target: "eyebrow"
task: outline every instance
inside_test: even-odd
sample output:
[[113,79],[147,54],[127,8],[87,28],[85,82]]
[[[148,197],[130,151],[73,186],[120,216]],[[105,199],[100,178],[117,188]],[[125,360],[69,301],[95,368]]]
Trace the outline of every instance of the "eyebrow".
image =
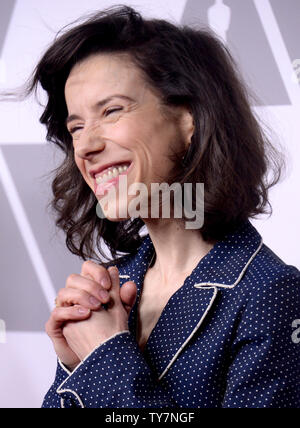
[[[100,108],[104,106],[115,98],[119,98],[124,100],[133,102],[135,101],[131,98],[127,96],[118,94],[115,94],[100,101],[95,104],[92,109],[94,110],[98,110]],[[65,122],[65,125],[68,125],[71,121],[82,119],[79,115],[74,114],[69,116],[68,116]]]

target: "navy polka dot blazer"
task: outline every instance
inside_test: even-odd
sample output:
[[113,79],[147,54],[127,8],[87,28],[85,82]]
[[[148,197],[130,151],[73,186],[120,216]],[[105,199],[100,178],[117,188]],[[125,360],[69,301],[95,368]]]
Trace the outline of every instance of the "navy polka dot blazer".
[[119,266],[121,284],[133,279],[138,288],[138,298],[130,314],[128,330],[110,338],[94,350],[71,374],[59,360],[55,381],[44,400],[43,407],[48,408],[73,407],[100,408],[224,408],[300,408],[300,273],[295,267],[284,264],[263,242],[257,230],[247,221],[244,225],[221,241],[202,259],[178,291],[170,298],[148,340],[143,353],[136,343],[137,309],[144,277],[154,250],[150,236],[146,236],[136,255],[124,257]]

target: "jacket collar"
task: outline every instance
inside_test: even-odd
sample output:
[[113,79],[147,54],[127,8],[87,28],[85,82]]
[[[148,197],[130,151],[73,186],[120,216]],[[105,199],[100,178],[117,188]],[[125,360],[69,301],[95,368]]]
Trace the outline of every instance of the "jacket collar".
[[[201,287],[210,286],[227,287],[231,288],[237,285],[250,264],[263,245],[262,237],[250,222],[246,221],[237,229],[233,232],[229,234],[222,240],[216,243],[210,252],[200,261],[191,274],[189,278],[194,279],[194,286]],[[120,277],[127,280],[137,281],[141,285],[155,250],[153,244],[149,235],[146,235],[136,254],[127,259],[124,266],[120,265]]]
[[[199,328],[214,303],[219,288],[233,288],[239,283],[250,264],[262,246],[262,240],[260,235],[248,220],[232,233],[228,234],[223,240],[218,242],[206,256],[201,260],[181,287],[170,299],[164,309],[156,325],[151,333],[144,351],[144,355],[159,380],[163,377]],[[129,329],[135,336],[137,329],[137,309],[141,295],[143,282],[145,275],[154,252],[154,247],[149,234],[144,239],[137,253],[119,265],[121,284],[131,280],[137,284],[137,299],[129,318]]]
[[215,286],[223,288],[233,288],[239,283],[247,269],[263,245],[262,237],[249,221],[247,221],[234,231],[226,236],[223,240],[218,242],[208,254],[199,263],[195,270],[197,281],[194,285],[196,287]]

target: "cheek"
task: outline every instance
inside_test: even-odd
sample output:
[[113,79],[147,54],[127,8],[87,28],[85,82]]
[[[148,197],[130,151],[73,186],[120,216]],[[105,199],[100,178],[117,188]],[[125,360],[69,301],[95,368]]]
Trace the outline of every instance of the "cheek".
[[75,161],[76,165],[79,170],[85,181],[87,181],[87,175],[85,169],[84,160],[79,158],[75,156]]

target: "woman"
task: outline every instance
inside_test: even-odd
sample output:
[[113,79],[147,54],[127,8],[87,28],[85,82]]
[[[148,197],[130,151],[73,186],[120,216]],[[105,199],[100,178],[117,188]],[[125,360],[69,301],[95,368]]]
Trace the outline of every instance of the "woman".
[[[285,265],[265,244],[248,219],[264,212],[268,201],[268,189],[279,179],[279,168],[275,152],[263,133],[249,106],[249,99],[229,53],[223,45],[208,32],[177,26],[161,20],[145,20],[131,7],[117,7],[97,14],[59,36],[38,64],[28,92],[40,84],[48,94],[48,103],[40,121],[47,126],[48,138],[63,150],[65,158],[53,182],[53,205],[58,214],[57,225],[65,231],[68,248],[85,260],[80,275],[72,274],[58,295],[55,308],[45,328],[53,342],[58,358],[57,376],[45,398],[43,407],[300,407],[298,322],[300,317],[300,273],[295,267]],[[170,217],[164,216],[161,202],[157,216],[151,216],[148,203],[156,198],[150,191],[139,200],[141,211],[134,194],[128,190],[133,184],[143,184],[148,192],[153,183],[181,184],[193,183],[192,208],[199,210],[197,184],[204,183],[204,221],[201,228],[186,227],[188,210],[180,217],[175,215],[176,199],[173,194]],[[113,255],[107,263],[99,264],[96,249],[103,255],[101,237]],[[265,176],[272,163],[275,174],[272,182],[267,182]],[[140,232],[145,224],[149,233],[144,237]],[[121,189],[121,178],[127,187]]]

